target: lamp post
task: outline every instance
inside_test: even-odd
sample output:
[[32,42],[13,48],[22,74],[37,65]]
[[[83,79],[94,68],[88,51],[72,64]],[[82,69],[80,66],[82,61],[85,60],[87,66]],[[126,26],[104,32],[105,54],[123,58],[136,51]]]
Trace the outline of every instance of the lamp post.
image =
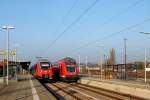
[[106,73],[107,61],[107,57],[104,53],[104,57],[105,67],[104,69],[105,77],[106,79]]
[[17,61],[18,51],[17,53],[19,45],[19,44],[16,43],[14,46],[15,46],[15,66],[16,64],[15,73],[15,79],[18,80],[17,75],[17,68],[18,66]]
[[7,77],[6,82],[7,80],[7,84],[8,86],[8,82],[9,72],[9,31],[10,29],[14,29],[14,27],[10,25],[6,25],[2,26],[2,29],[5,29],[7,32],[7,40],[6,38],[7,42]]
[[101,76],[101,81],[102,79],[102,73],[103,61],[103,47],[105,46],[98,46],[96,47],[101,47],[101,53],[100,62],[100,66],[101,74],[100,72]]
[[85,62],[86,66],[86,70],[88,74],[89,77],[89,72],[88,61],[88,57],[86,55]]
[[145,35],[145,58],[144,63],[145,67],[144,72],[145,70],[145,84],[146,82],[146,70],[147,58],[147,53],[146,40],[147,40],[146,36],[150,34],[150,33],[140,32],[140,33]]
[[127,39],[125,37],[124,39],[124,58],[125,70],[125,81],[127,78],[127,65],[126,67],[127,59],[126,46],[126,43]]

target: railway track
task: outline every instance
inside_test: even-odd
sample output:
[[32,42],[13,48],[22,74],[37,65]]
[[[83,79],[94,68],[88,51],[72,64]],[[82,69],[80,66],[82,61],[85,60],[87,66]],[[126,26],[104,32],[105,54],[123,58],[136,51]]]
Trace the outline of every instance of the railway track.
[[[104,89],[102,88],[98,88],[91,86],[83,84],[78,84],[80,83],[76,84],[75,83],[76,87],[77,87],[87,90],[91,91],[100,95],[102,95],[113,99],[122,100],[144,100],[144,98],[142,98],[128,94],[125,94],[113,91]],[[73,83],[72,85],[74,85]]]
[[134,96],[128,94],[124,94],[112,91],[99,88],[94,87],[92,86],[76,83],[69,83],[61,82],[57,82],[55,83],[45,83],[44,86],[59,100],[144,100],[146,99]]

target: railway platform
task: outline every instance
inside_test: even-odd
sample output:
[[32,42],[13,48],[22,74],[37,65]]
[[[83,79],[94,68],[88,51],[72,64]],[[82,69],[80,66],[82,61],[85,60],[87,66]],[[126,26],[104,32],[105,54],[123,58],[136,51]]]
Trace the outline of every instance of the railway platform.
[[7,87],[6,85],[4,86],[1,85],[0,88],[0,100],[56,100],[56,98],[51,94],[48,91],[38,80],[34,79],[31,75],[27,74],[23,75],[19,75],[18,77],[19,77],[18,81],[9,81],[9,85]]
[[100,78],[94,77],[82,77],[79,82],[79,83],[88,85],[96,87],[105,89],[113,91],[120,93],[122,93],[135,96],[139,97],[144,98],[147,100],[150,100],[150,95],[149,97],[150,91],[150,84],[149,79],[147,83],[143,83],[142,84],[143,80],[142,81],[140,80],[136,81],[132,80],[125,80],[109,79],[111,80],[106,79],[102,79],[99,77]]

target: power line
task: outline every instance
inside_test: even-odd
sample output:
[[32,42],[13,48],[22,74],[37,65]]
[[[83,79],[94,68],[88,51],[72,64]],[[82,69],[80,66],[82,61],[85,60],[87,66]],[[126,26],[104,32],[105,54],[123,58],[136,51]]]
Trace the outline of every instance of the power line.
[[145,0],[137,0],[137,1],[125,9],[121,11],[117,14],[109,18],[108,19],[108,20],[101,24],[99,29],[103,27],[111,22],[123,14],[124,14],[131,10],[132,9],[136,6],[143,1]]
[[[101,41],[112,37],[116,35],[120,34],[125,31],[129,30],[138,26],[150,21],[150,18],[146,19],[140,22],[133,25],[127,27],[117,32],[114,32],[102,38],[100,38],[96,40],[89,42],[85,44],[70,52],[67,53],[71,54],[76,54],[78,50],[79,51],[81,49],[93,44],[99,41]],[[64,54],[66,53],[65,51]],[[59,54],[59,56],[60,56],[60,55]]]
[[129,11],[135,7],[136,6],[144,0],[137,0],[137,1],[133,3],[133,4],[129,6],[125,9],[121,11],[117,14],[109,18],[107,21],[100,25],[101,27],[99,28],[101,28],[108,24],[112,21],[114,20],[123,14],[127,13]]
[[115,35],[121,34],[121,33],[125,31],[133,28],[140,25],[145,23],[146,22],[150,21],[150,18],[147,18],[149,19],[145,19],[144,21],[138,23],[125,28],[117,32],[114,32],[102,38],[100,38],[98,39],[85,44],[74,50],[75,51],[77,51],[83,48],[95,43],[99,41],[101,41],[105,39],[107,39],[114,36]]
[[136,6],[143,1],[145,0],[137,0],[137,1],[125,9],[121,11],[115,15],[109,18],[108,19],[108,20],[101,24],[99,29],[103,27],[111,22],[123,14],[125,14],[126,13],[132,9]]
[[63,26],[63,24],[67,18],[68,16],[76,5],[78,1],[79,0],[75,0],[73,4],[66,14],[63,18],[63,19],[60,25],[62,24]]
[[[72,51],[73,52],[67,52],[71,54],[76,54],[78,50],[79,51],[81,49],[93,44],[99,41],[100,41],[110,38],[114,36],[122,33],[123,32],[131,29],[138,26],[150,21],[150,18],[149,18],[147,19],[146,19],[140,22],[133,25],[127,27],[117,32],[114,32],[102,38],[100,38],[98,39],[87,43]],[[66,53],[65,51],[64,54]],[[62,53],[62,55],[63,55],[63,54]],[[59,54],[59,56],[60,56],[60,55]]]
[[[79,0],[75,0],[72,5],[71,7],[63,17],[60,23],[57,27],[55,31],[54,32],[55,35],[62,26],[65,22],[68,17],[72,11],[73,9],[76,5],[78,1]],[[47,47],[47,48],[42,51],[44,51],[45,50],[46,52],[51,44]]]
[[[109,23],[123,14],[128,12],[129,10],[133,8],[137,5],[143,1],[144,0],[137,0],[137,1],[125,9],[121,11],[117,14],[109,18],[107,21],[100,25],[101,27],[101,28],[105,26],[106,24],[110,24]],[[61,36],[60,35],[60,37],[61,37]],[[57,39],[56,40],[57,42]],[[55,41],[54,40],[54,42],[55,42]],[[51,44],[52,46],[52,43]],[[48,46],[48,48],[49,48],[49,47]]]
[[73,9],[76,5],[78,1],[79,0],[75,0],[71,7],[67,12],[64,17],[63,17],[61,22],[56,29],[57,30],[53,33],[57,33],[58,31],[62,26],[65,22],[68,17],[72,11]]
[[135,7],[137,5],[143,1],[145,0],[137,0],[137,1],[125,9],[121,11],[117,14],[111,17],[106,21],[102,24],[100,25],[100,29],[101,28],[108,24],[123,14],[127,13],[129,11]]
[[78,16],[77,19],[76,19],[68,26],[64,29],[64,31],[59,34],[49,45],[45,51],[47,51],[53,44],[54,46],[54,44],[58,39],[64,35],[66,31],[70,29],[72,26],[78,22],[79,22],[79,21],[91,8],[95,5],[96,5],[99,0],[95,0],[90,6],[83,11],[83,13],[80,13],[82,14]]

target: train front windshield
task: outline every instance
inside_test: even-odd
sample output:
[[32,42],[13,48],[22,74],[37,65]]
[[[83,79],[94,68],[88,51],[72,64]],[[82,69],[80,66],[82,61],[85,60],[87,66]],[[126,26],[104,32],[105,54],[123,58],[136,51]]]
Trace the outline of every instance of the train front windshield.
[[75,72],[75,65],[66,65],[67,71],[68,72]]
[[64,59],[66,67],[67,72],[75,72],[76,62],[74,59],[67,57],[69,58],[66,58]]
[[40,65],[41,65],[41,69],[42,69],[46,70],[50,68],[50,63],[48,62],[41,62]]

